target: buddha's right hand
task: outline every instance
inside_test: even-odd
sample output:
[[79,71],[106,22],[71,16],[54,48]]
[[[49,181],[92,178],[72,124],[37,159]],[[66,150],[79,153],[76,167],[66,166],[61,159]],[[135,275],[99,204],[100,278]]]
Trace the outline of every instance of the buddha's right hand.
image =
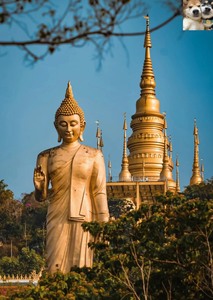
[[34,169],[34,180],[33,180],[35,188],[39,191],[43,191],[44,190],[45,182],[46,177],[44,171],[43,173],[42,167],[41,165],[37,165],[39,166]]

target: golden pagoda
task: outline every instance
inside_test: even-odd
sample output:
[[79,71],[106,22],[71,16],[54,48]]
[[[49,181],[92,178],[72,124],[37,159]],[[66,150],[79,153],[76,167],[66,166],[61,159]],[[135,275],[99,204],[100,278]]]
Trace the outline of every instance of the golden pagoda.
[[[127,158],[126,145],[126,128],[127,130],[126,119],[124,122],[124,140],[122,166],[119,178],[119,182],[107,182],[107,188],[108,197],[117,198],[132,198],[137,206],[142,202],[153,200],[156,193],[162,193],[169,189],[175,191],[176,185],[172,177],[172,173],[173,165],[171,156],[165,156],[171,146],[166,135],[166,123],[165,114],[160,113],[160,103],[155,94],[155,80],[150,53],[151,41],[149,26],[149,17],[146,15],[146,31],[144,43],[145,55],[144,64],[140,82],[141,92],[140,98],[136,101],[136,113],[132,116],[132,120],[130,125],[132,129],[132,134],[128,139],[127,146],[129,150],[129,155]],[[162,173],[163,166],[166,166],[166,171]]]
[[[156,83],[151,61],[150,50],[152,46],[149,27],[149,18],[147,15],[146,20],[146,31],[144,43],[145,53],[145,57],[143,69],[140,82],[141,92],[140,98],[136,101],[136,112],[132,117],[131,126],[133,133],[128,139],[129,159],[129,169],[133,177],[141,177],[141,166],[144,165],[145,178],[149,181],[169,180],[172,189],[175,185],[172,176],[173,162],[167,154],[167,146],[169,146],[168,140],[165,134],[167,124],[166,126],[165,114],[160,112],[160,101],[156,98],[155,89]],[[162,167],[165,167],[162,174]]]
[[[132,118],[130,126],[132,129],[132,135],[126,141],[126,129],[127,131],[126,114],[123,127],[124,133],[123,154],[121,167],[121,171],[119,175],[119,181],[113,181],[111,173],[111,161],[110,164],[110,179],[107,183],[107,190],[108,198],[120,199],[131,198],[137,207],[142,203],[154,201],[156,194],[163,193],[169,190],[175,193],[180,193],[179,165],[179,161],[177,157],[176,162],[176,180],[174,180],[172,172],[174,167],[172,159],[172,151],[173,153],[171,138],[167,136],[167,127],[166,114],[160,112],[160,101],[157,99],[155,91],[156,84],[151,59],[150,50],[152,46],[151,41],[149,25],[149,17],[146,15],[146,30],[144,42],[145,56],[140,85],[141,90],[140,97],[136,102],[136,111]],[[199,142],[198,135],[198,130],[195,121],[194,128],[194,152],[193,173],[189,184],[199,184],[204,176],[204,166],[199,170],[199,161],[198,146]],[[129,151],[129,155],[127,157],[127,147]]]

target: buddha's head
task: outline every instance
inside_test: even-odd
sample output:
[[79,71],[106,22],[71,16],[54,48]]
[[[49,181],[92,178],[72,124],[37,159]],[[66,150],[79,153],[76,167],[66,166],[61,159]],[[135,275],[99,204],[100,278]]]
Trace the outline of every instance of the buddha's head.
[[79,106],[73,95],[71,85],[69,81],[68,84],[66,91],[65,98],[62,102],[60,106],[57,110],[55,116],[55,120],[54,124],[56,129],[58,133],[58,141],[60,142],[62,138],[62,140],[68,142],[72,142],[79,139],[81,141],[83,141],[83,133],[86,124],[83,111]]

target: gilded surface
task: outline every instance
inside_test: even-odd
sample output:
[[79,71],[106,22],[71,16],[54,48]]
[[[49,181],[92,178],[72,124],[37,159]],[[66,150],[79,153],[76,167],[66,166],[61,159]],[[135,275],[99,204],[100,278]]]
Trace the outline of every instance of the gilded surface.
[[124,122],[123,127],[124,133],[123,150],[122,162],[121,167],[121,171],[119,175],[119,181],[123,181],[123,182],[127,181],[131,181],[132,179],[131,173],[129,171],[129,166],[127,154],[126,136],[127,125],[126,120],[126,112],[124,115]]
[[[152,46],[149,27],[149,18],[146,16],[146,31],[144,43],[145,51],[145,56],[140,85],[141,89],[141,94],[136,103],[136,111],[132,118],[131,124],[132,134],[128,139],[127,146],[129,150],[129,170],[133,177],[137,176],[141,176],[150,181],[166,180],[165,176],[161,176],[163,165],[165,137],[163,132],[165,120],[164,115],[160,111],[160,101],[156,98],[155,89],[156,84],[151,59],[150,50]],[[168,162],[169,178],[173,180],[171,177],[173,166],[172,157],[167,157]]]
[[192,176],[190,180],[190,185],[198,184],[202,182],[203,180],[202,176],[201,175],[201,171],[199,165],[199,142],[198,129],[196,124],[196,120],[194,120],[194,130],[193,135],[194,133],[194,156],[192,172]]
[[[65,98],[57,111],[55,121],[55,126],[57,130],[59,138],[62,142],[60,146],[49,149],[42,152],[38,155],[37,164],[34,173],[35,197],[39,201],[49,200],[47,219],[47,239],[46,246],[48,270],[51,274],[59,270],[64,273],[69,272],[72,266],[84,267],[82,266],[92,267],[93,255],[92,250],[88,248],[88,243],[93,239],[88,232],[84,232],[81,226],[84,221],[108,221],[109,216],[106,193],[106,182],[105,167],[102,151],[82,145],[78,141],[83,139],[82,135],[84,130],[85,124],[83,112],[78,106],[77,102],[73,100],[72,90],[69,83]],[[48,196],[48,188],[50,182],[51,184],[51,192]]]

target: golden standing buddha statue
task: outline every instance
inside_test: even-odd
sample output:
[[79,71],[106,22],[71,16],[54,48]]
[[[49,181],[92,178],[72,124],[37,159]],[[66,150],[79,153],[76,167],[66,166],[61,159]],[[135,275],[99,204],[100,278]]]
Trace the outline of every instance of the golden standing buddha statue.
[[[106,178],[104,161],[102,151],[80,144],[85,126],[84,113],[73,96],[71,85],[68,82],[65,98],[62,102],[55,115],[55,126],[58,133],[58,140],[63,142],[58,146],[44,151],[39,154],[37,160],[37,164],[34,173],[35,197],[37,201],[49,200],[47,216],[47,231],[46,246],[48,270],[51,274],[59,270],[64,273],[69,272],[72,266],[84,267],[83,266],[91,267],[93,260],[93,252],[87,245],[92,239],[90,232],[84,232],[81,225],[86,221],[108,221],[109,216],[106,192]],[[51,191],[48,196],[48,188],[50,182],[51,184]]]

